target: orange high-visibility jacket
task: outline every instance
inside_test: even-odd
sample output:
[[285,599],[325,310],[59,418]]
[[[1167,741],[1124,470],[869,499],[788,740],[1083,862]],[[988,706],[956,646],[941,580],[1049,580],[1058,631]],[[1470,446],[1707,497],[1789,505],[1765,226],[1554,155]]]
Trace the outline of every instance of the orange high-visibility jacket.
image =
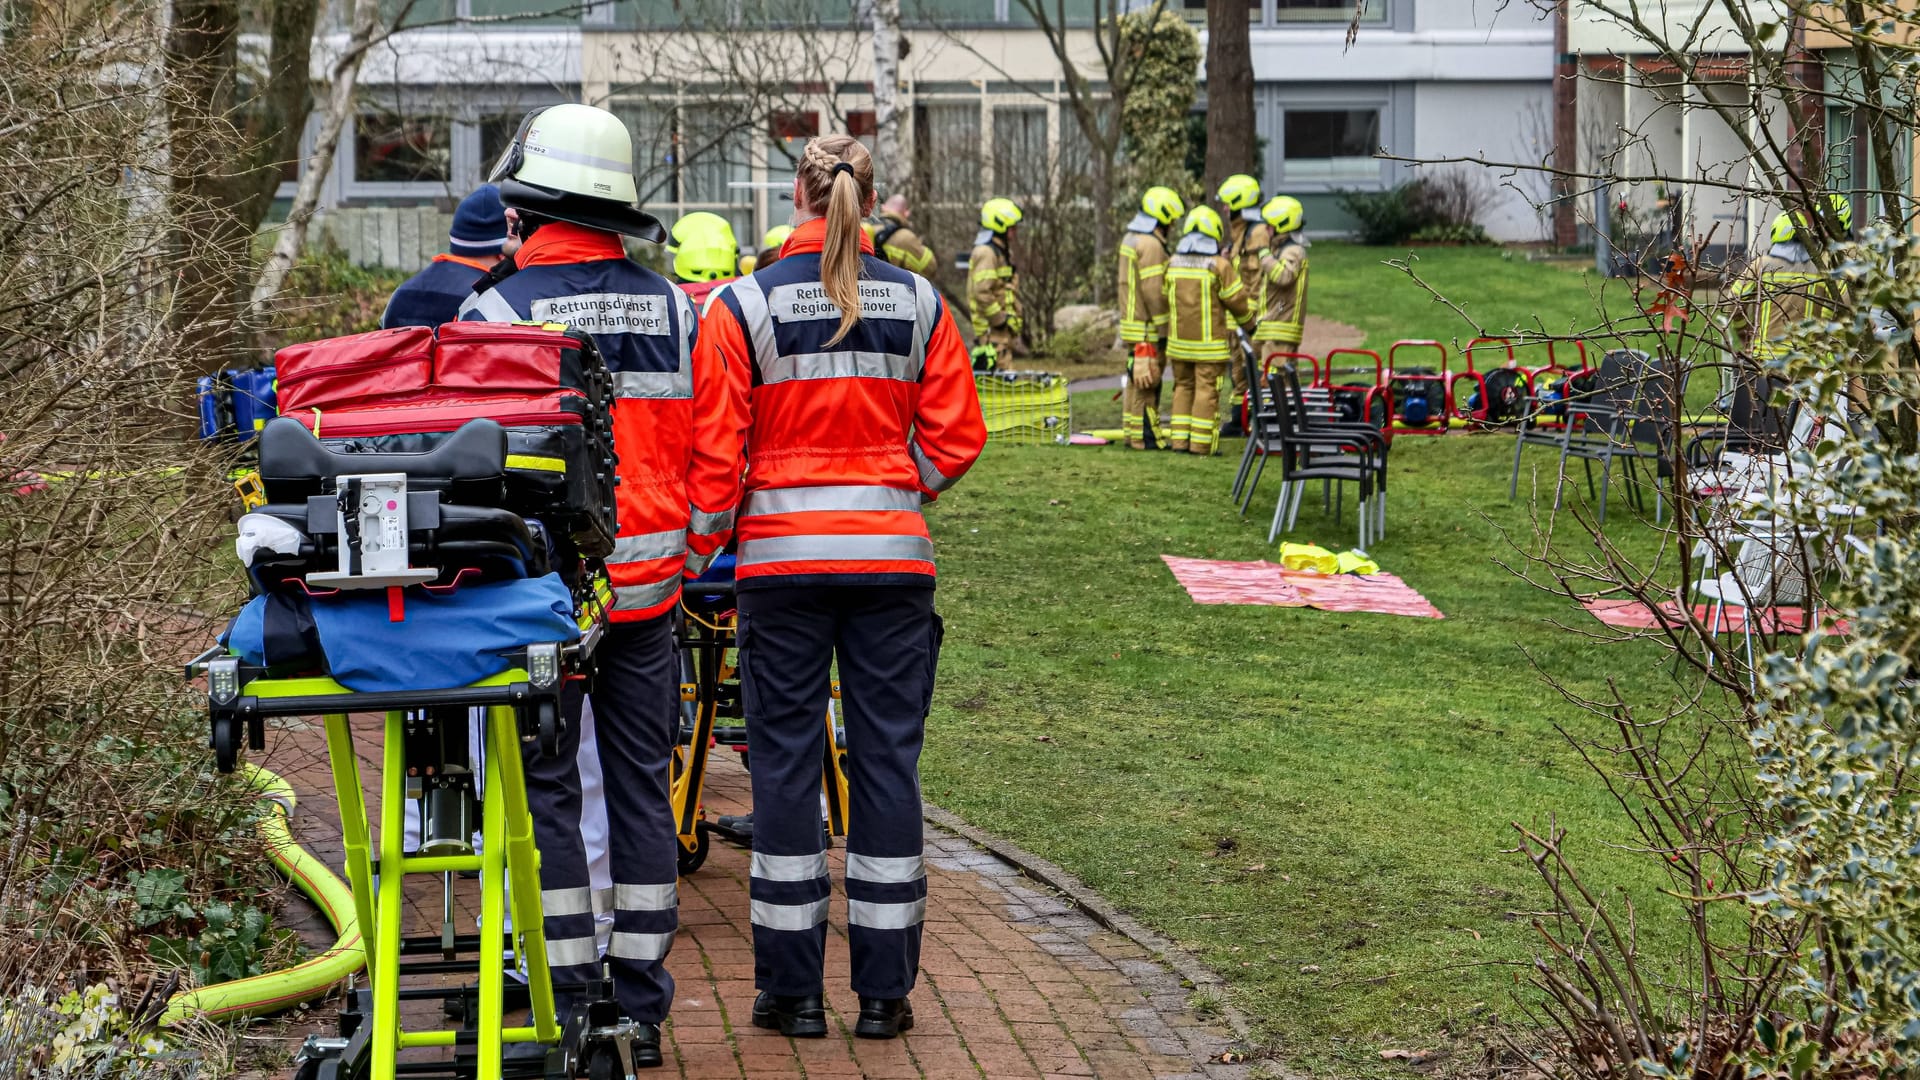
[[829,344],[841,318],[819,281],[825,219],[815,219],[796,228],[775,265],[730,284],[707,310],[695,362],[723,366],[730,377],[732,421],[708,433],[745,464],[744,495],[736,528],[739,584],[925,584],[935,572],[932,543],[920,506],[953,485],[977,459],[987,436],[967,350],[947,307],[930,283],[873,255],[870,242],[862,237],[861,319],[843,340]]
[[465,320],[557,322],[591,334],[611,371],[615,398],[612,411],[617,468],[615,551],[605,560],[615,595],[613,621],[639,621],[667,613],[677,602],[690,551],[699,565],[725,542],[732,523],[732,502],[703,501],[698,493],[726,485],[695,477],[734,465],[703,453],[696,436],[697,416],[724,412],[728,381],[713,359],[693,359],[697,323],[690,298],[661,276],[627,259],[619,235],[562,222],[544,223],[516,254],[517,270],[462,305]]

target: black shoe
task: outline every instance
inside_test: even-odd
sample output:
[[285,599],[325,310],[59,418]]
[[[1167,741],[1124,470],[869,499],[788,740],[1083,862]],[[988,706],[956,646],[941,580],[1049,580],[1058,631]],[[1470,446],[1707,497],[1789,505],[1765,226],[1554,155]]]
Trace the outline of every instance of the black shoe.
[[715,819],[714,828],[733,842],[750,846],[754,834],[753,815],[749,813],[740,815],[720,815]]
[[902,1032],[910,1030],[914,1027],[914,1016],[910,1001],[906,998],[886,999],[860,996],[861,1008],[854,1032],[857,1037],[871,1039],[892,1039]]
[[661,1025],[641,1023],[635,1025],[634,1035],[631,1045],[635,1067],[640,1068],[657,1068],[662,1066],[663,1058],[661,1047]]
[[1238,420],[1223,424],[1216,434],[1221,438],[1244,438],[1248,434]]
[[796,1038],[823,1038],[828,1033],[823,998],[819,993],[797,996],[778,996],[764,991],[759,993],[753,1007],[751,1019],[754,1026],[779,1032],[783,1035]]

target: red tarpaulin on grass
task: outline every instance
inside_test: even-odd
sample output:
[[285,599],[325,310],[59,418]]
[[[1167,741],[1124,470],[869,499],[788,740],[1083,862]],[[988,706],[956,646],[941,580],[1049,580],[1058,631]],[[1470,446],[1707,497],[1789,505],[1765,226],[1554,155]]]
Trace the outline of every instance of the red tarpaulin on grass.
[[1210,605],[1230,604],[1312,608],[1342,612],[1366,612],[1438,619],[1444,617],[1429,601],[1392,574],[1352,575],[1328,575],[1307,571],[1294,571],[1266,561],[1241,562],[1194,559],[1163,555],[1163,561],[1196,603]]
[[[1605,625],[1627,629],[1655,629],[1662,625],[1659,614],[1637,600],[1615,598],[1583,600],[1583,607]],[[1774,607],[1756,610],[1755,629],[1763,633],[1803,633],[1805,628],[1804,613],[1799,607]],[[1747,610],[1729,605],[1721,616],[1722,632],[1743,632],[1747,619]],[[1658,607],[1669,623],[1685,622],[1678,603],[1663,602]],[[1712,615],[1711,604],[1694,604],[1693,615],[1703,624],[1709,623]],[[1831,632],[1846,633],[1846,623],[1842,621],[1828,628]]]

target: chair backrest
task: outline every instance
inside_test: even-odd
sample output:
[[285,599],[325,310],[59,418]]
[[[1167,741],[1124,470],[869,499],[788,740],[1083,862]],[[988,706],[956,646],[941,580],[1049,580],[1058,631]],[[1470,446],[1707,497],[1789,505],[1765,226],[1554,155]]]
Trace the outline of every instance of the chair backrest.
[[1773,395],[1786,384],[1770,374],[1743,372],[1736,376],[1733,397],[1728,412],[1728,425],[1731,432],[1749,444],[1771,449],[1783,446],[1783,433],[1794,430],[1799,418],[1798,402],[1790,402],[1784,409],[1772,404]]

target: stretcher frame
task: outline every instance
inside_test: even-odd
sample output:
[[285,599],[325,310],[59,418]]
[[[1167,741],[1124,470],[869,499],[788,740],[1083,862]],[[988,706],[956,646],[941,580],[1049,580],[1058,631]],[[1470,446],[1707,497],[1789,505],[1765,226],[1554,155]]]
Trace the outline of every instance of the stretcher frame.
[[[456,689],[356,692],[325,676],[274,677],[215,646],[187,664],[186,677],[207,679],[213,749],[221,772],[235,768],[243,727],[250,749],[263,750],[265,719],[321,716],[342,831],[346,875],[366,947],[366,987],[351,990],[337,1039],[310,1035],[295,1063],[300,1080],[396,1080],[401,1075],[572,1077],[587,1069],[632,1076],[629,1025],[619,1021],[604,984],[589,989],[564,1027],[554,1013],[555,991],[546,950],[537,853],[520,744],[537,739],[548,752],[556,745],[564,682],[588,677],[604,628],[605,579],[600,577],[580,615],[579,641],[528,646],[508,670]],[[408,711],[440,707],[483,707],[480,851],[469,855],[407,855],[403,849],[407,775],[405,722]],[[478,871],[481,880],[480,933],[455,935],[449,913],[441,935],[404,937],[404,879],[414,874],[450,875]],[[478,984],[471,1028],[410,1031],[401,1022],[403,999],[466,997],[465,987],[402,988],[406,977],[475,972]],[[384,713],[379,840],[376,852],[350,715]],[[505,1024],[507,971],[511,964],[524,972],[534,1020],[530,1026]],[[457,1048],[443,1073],[398,1061],[401,1051],[424,1047]],[[503,1050],[507,1043],[548,1043],[547,1060],[509,1069]],[[600,1045],[613,1060],[611,1071],[594,1059]],[[408,963],[402,958],[433,953],[441,959]],[[497,939],[483,929],[506,925],[512,929]],[[474,1054],[470,1065],[459,1056],[469,1046]]]
[[[735,622],[727,616],[727,608],[688,603],[688,595],[730,599],[735,595],[734,582],[685,582],[681,603],[682,626],[675,636],[682,658],[682,726],[672,750],[670,802],[676,822],[678,866],[681,875],[695,873],[705,862],[717,826],[708,820],[702,800],[705,779],[716,744],[747,751],[746,727],[718,724],[723,708],[740,704],[737,663],[728,660],[728,652],[736,648]],[[821,768],[829,834],[845,838],[848,823],[848,784],[845,747],[835,712],[841,695],[839,680],[832,680],[825,722],[828,730]]]

